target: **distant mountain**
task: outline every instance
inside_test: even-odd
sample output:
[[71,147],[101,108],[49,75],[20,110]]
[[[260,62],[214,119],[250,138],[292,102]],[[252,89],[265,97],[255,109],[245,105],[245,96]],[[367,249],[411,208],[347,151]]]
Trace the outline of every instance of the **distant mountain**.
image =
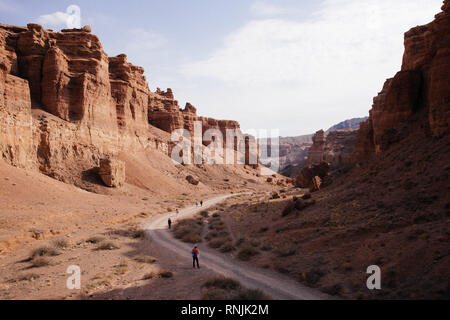
[[359,129],[360,127],[360,123],[365,122],[368,118],[369,117],[364,117],[362,118],[356,118],[344,121],[332,127],[325,132],[328,134],[330,132],[341,130],[350,129]]

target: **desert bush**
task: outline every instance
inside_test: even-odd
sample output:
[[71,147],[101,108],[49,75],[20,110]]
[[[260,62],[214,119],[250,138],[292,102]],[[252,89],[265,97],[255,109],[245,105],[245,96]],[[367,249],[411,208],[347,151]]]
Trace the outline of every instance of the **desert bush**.
[[144,239],[146,238],[146,234],[145,230],[137,229],[139,230],[133,230],[132,233],[132,238],[137,239]]
[[209,216],[209,212],[207,211],[202,211],[200,214],[203,218],[207,218]]
[[93,236],[86,240],[87,243],[96,244],[97,244],[105,240],[105,237],[101,236]]
[[37,257],[50,256],[56,256],[60,254],[55,248],[51,246],[45,245],[46,246],[41,246],[37,248],[34,249],[31,253],[31,259],[33,259]]
[[212,288],[212,287],[225,290],[236,290],[240,288],[241,288],[241,284],[237,281],[233,279],[229,278],[222,277],[218,277],[216,278],[212,278],[208,280],[204,283],[202,287],[208,288]]
[[227,238],[219,238],[211,240],[208,244],[210,247],[215,249],[219,248],[226,243],[231,241]]
[[269,244],[263,244],[261,248],[261,250],[266,251],[271,251],[273,249],[271,245]]
[[20,275],[15,278],[9,280],[9,282],[17,282],[28,281],[32,281],[36,280],[40,278],[40,275],[32,273],[30,274],[26,274]]
[[140,263],[147,263],[151,264],[156,262],[157,260],[157,259],[151,256],[147,255],[139,255],[135,257],[134,256],[134,260]]
[[309,285],[313,285],[317,284],[320,280],[325,274],[321,270],[317,269],[312,269],[312,270],[306,273],[306,280]]
[[230,252],[234,250],[235,249],[231,242],[227,242],[229,243],[225,243],[220,249],[221,252],[224,253]]
[[226,300],[223,291],[218,289],[210,289],[202,295],[202,300],[210,300],[215,301]]
[[248,261],[254,256],[258,254],[258,251],[254,248],[249,246],[243,247],[245,248],[240,249],[237,255],[238,258],[243,261]]
[[50,265],[50,261],[48,259],[41,257],[35,257],[31,262],[31,268],[38,268],[48,266]]
[[243,300],[256,301],[271,300],[271,297],[268,296],[258,289],[254,290],[255,289],[246,289],[238,292],[231,300]]
[[219,233],[215,231],[212,231],[208,233],[205,238],[209,241],[210,240],[218,237]]
[[202,242],[201,234],[203,230],[203,221],[196,219],[187,219],[179,221],[174,227],[173,230],[174,236],[184,242],[191,243],[197,243]]
[[296,246],[292,244],[288,244],[286,245],[281,247],[276,250],[276,254],[280,257],[286,257],[291,256],[295,254],[297,250]]
[[151,272],[152,273],[148,273],[143,276],[143,280],[148,280],[153,279],[156,275],[155,273]]
[[180,239],[184,242],[189,243],[190,243],[194,244],[202,242],[202,237],[197,234],[191,233],[189,233],[185,235]]
[[105,241],[103,242],[102,242],[98,245],[97,250],[115,250],[121,248],[118,245],[113,242],[109,241]]
[[65,239],[57,239],[52,242],[53,246],[60,249],[66,249],[70,248],[71,244],[70,241],[69,241]]
[[162,278],[172,278],[173,276],[173,272],[172,272],[168,270],[163,270],[161,271],[160,271],[158,275]]

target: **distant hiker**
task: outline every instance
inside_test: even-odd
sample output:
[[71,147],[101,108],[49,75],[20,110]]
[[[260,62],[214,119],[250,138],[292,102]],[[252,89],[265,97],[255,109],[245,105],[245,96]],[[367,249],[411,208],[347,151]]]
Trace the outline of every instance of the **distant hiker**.
[[199,205],[199,203],[200,202],[196,201],[196,207],[200,206]]
[[168,228],[171,229],[172,221],[169,217],[168,222]]
[[192,251],[193,263],[193,268],[195,268],[195,264],[197,263],[197,267],[200,268],[199,265],[199,251],[196,245]]
[[179,209],[177,209],[176,212],[177,216],[179,213]]
[[201,207],[203,207],[203,199],[200,203]]

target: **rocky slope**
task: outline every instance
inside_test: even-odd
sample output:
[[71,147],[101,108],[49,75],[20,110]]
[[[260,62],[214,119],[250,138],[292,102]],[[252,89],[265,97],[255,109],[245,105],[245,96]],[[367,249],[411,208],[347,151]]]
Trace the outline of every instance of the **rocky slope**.
[[124,54],[114,57],[107,57],[97,36],[92,34],[90,28],[63,30],[59,33],[43,29],[40,25],[30,24],[25,28],[5,25],[0,26],[0,157],[10,164],[19,167],[38,170],[59,180],[81,186],[94,179],[101,160],[106,158],[117,159],[123,154],[158,151],[170,156],[172,145],[169,133],[178,128],[185,128],[192,132],[194,121],[202,121],[204,131],[213,128],[224,132],[228,129],[240,129],[237,121],[221,121],[197,116],[195,108],[189,104],[181,111],[170,89],[166,92],[158,91],[154,93],[150,91],[142,68],[132,65]]

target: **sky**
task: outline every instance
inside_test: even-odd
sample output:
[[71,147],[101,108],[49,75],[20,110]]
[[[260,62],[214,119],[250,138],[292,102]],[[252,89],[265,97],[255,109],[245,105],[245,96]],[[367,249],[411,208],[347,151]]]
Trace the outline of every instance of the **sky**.
[[[222,119],[239,120],[244,131],[278,129],[282,136],[294,136],[313,133],[318,130],[326,129],[344,120],[368,115],[373,99],[382,88],[384,82],[400,70],[403,52],[403,35],[412,27],[431,22],[442,6],[442,0],[189,0],[129,1],[0,0],[0,23],[18,25],[34,22],[54,30],[75,26],[90,25],[93,33],[98,35],[107,54],[111,56],[126,53],[129,62],[144,67],[151,90],[172,88],[182,107],[187,101],[196,106],[200,115]],[[72,8],[80,8],[79,14]]]

